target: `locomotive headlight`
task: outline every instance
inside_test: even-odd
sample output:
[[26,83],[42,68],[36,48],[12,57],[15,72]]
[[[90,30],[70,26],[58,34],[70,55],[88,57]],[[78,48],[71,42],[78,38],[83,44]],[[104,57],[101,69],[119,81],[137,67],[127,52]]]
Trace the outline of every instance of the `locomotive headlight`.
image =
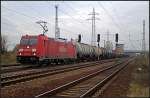
[[32,49],[32,52],[36,52],[36,49]]
[[23,50],[24,49],[19,49],[19,52],[22,52]]

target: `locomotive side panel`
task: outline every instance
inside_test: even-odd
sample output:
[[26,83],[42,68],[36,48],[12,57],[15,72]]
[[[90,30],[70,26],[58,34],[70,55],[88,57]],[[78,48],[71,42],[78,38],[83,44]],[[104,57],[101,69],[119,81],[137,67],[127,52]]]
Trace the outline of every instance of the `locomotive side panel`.
[[76,53],[75,50],[76,52],[75,48],[72,43],[65,42],[61,42],[53,39],[54,40],[49,40],[48,50],[48,54],[51,59],[60,59],[71,58],[75,58],[76,57]]
[[66,55],[67,51],[67,44],[62,42],[57,42],[58,44],[57,49],[58,47],[58,51],[57,51],[59,59],[60,58],[67,58],[67,53]]
[[48,47],[48,38],[47,37],[43,35],[39,35],[38,38],[39,43],[38,43],[37,47],[39,48],[37,48],[39,56],[39,59],[43,59],[48,56],[48,49],[47,51]]
[[68,45],[67,49],[68,49],[67,53],[69,58],[76,58],[76,51],[75,47],[72,43],[68,43]]
[[57,50],[55,49],[56,45],[55,41],[50,39],[49,38],[48,45],[48,57],[50,58],[54,58],[56,54],[55,54]]

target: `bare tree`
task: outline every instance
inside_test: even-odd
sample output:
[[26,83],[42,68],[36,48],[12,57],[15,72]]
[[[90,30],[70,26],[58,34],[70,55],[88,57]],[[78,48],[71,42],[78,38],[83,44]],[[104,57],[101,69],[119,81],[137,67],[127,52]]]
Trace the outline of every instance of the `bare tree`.
[[15,47],[14,47],[12,52],[16,52],[18,48],[19,44],[16,44]]
[[8,44],[7,36],[6,35],[2,35],[1,40],[1,52],[3,53],[7,52],[8,47],[7,42]]

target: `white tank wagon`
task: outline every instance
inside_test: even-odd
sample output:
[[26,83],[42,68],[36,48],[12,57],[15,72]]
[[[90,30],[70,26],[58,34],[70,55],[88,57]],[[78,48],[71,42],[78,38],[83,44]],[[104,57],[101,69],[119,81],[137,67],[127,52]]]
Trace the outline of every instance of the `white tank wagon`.
[[101,51],[102,53],[101,58],[106,59],[104,58],[108,58],[109,54],[109,52],[106,48],[102,47],[101,46]]
[[103,52],[106,52],[105,49],[96,47],[97,46],[91,46],[87,44],[80,43],[76,42],[75,44],[77,53],[77,57],[81,59],[89,58],[92,59],[96,59],[104,57],[103,56]]
[[94,47],[93,46],[94,52],[94,56],[96,56],[97,57],[102,55],[102,48]]
[[87,44],[80,43],[76,42],[75,46],[76,45],[77,56],[81,58],[86,57],[91,57],[92,58],[94,54],[94,50],[93,47]]

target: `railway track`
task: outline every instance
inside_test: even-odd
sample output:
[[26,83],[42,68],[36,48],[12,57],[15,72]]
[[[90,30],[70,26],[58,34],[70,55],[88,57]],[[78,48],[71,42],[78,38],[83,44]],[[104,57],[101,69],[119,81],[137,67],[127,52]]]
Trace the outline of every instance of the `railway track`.
[[[1,72],[2,74],[6,73],[20,71],[27,70],[30,69],[28,70],[33,69],[37,69],[41,67],[34,67],[34,65],[23,65],[18,63],[16,64],[9,64],[1,65]],[[44,67],[48,67],[50,66],[46,66]],[[71,65],[69,64],[68,64],[66,65]],[[111,60],[111,59],[110,58],[110,60]],[[62,66],[63,66],[63,65],[62,64]]]
[[7,67],[18,66],[21,64],[17,63],[15,64],[2,64],[1,67]]
[[57,96],[74,97],[89,97],[93,96],[96,91],[101,88],[116,75],[127,65],[133,60],[131,60],[127,59],[129,60],[125,61],[124,61],[111,66],[107,67],[103,69],[100,69],[93,73],[87,75],[76,80],[70,82],[66,84],[60,86],[51,90],[40,94],[34,97],[44,97]]
[[6,66],[1,68],[1,73],[3,74],[4,73],[13,72],[17,71],[26,70],[33,67],[31,65],[29,66],[18,64],[20,65],[15,66],[14,64],[14,66],[10,65],[9,67],[9,64],[6,68]]
[[66,68],[54,69],[50,69],[43,71],[36,72],[32,73],[22,74],[14,76],[5,77],[1,77],[1,86],[3,87],[7,86],[21,82],[23,82],[38,78],[52,75],[61,73],[75,70],[83,68],[92,66],[95,65],[93,66],[104,63],[116,61],[113,59],[111,60],[106,60],[100,61],[89,63],[84,64],[83,62],[83,64],[79,64],[75,66],[71,67],[73,66],[70,66]]

